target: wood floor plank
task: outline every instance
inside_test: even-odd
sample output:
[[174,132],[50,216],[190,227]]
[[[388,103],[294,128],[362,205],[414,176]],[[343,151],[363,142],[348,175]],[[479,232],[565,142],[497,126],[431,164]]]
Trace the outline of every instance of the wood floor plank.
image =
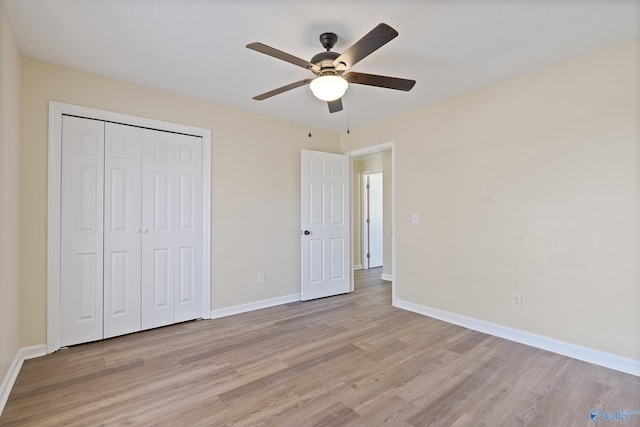
[[[430,426],[590,426],[589,413],[595,408],[612,411],[640,409],[640,378],[477,332],[392,307],[390,283],[380,280],[381,268],[356,272],[356,292],[307,302],[296,302],[214,320],[189,322],[73,347],[24,363],[0,420],[0,426],[110,426],[114,425],[299,427],[304,426],[382,426],[407,427]],[[640,425],[640,414],[635,417],[629,425]]]

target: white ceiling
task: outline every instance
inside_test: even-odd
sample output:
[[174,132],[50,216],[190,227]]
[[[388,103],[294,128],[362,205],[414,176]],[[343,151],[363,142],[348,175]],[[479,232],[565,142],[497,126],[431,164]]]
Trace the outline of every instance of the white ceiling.
[[[450,0],[446,1],[264,0],[5,0],[6,9],[20,50],[25,56],[133,83],[144,85],[286,120],[340,132],[346,131],[348,119],[352,128],[504,80],[578,56],[640,37],[640,0]],[[388,23],[400,33],[398,37],[353,67],[354,71],[414,79],[418,82],[410,93],[352,84],[344,100],[345,111],[329,114],[325,104],[309,96],[309,87],[299,88],[263,101],[252,101],[252,96],[313,75],[306,70],[245,48],[246,43],[258,41],[307,60],[323,50],[317,38],[323,32],[335,32],[339,39],[333,51],[342,52],[380,22]]]

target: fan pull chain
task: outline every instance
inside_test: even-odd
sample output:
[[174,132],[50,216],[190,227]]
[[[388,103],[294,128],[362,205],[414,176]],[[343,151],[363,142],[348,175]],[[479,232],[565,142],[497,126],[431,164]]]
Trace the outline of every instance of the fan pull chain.
[[311,90],[308,90],[308,137],[311,138],[312,136],[310,129],[310,124],[311,108],[311,104],[310,100],[311,96]]
[[350,94],[347,98],[347,134],[350,134]]

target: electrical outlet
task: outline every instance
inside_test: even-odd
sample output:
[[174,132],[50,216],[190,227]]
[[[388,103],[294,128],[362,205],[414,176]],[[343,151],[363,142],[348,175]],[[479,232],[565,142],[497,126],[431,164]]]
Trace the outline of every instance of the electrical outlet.
[[514,308],[521,309],[523,308],[522,299],[522,295],[519,293],[514,292],[513,294],[512,292],[512,299],[511,297],[512,303],[512,307]]
[[258,284],[264,284],[265,282],[265,274],[263,273],[258,273]]

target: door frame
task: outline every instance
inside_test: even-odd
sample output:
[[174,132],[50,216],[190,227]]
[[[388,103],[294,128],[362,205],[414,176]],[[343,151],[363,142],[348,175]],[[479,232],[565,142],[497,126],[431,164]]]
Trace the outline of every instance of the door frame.
[[[392,305],[396,307],[396,214],[396,164],[395,141],[389,141],[384,143],[345,152],[350,158],[350,167],[352,171],[354,159],[360,156],[371,154],[387,150],[391,150],[391,227],[392,265],[392,271],[390,279],[392,283]],[[352,209],[351,216],[351,243],[353,249],[354,237],[353,233],[354,227],[354,220],[360,221],[354,218]],[[352,283],[354,283],[353,254],[353,250],[351,251],[352,275]],[[353,172],[350,175],[351,185],[351,194],[353,194]]]
[[47,354],[60,349],[60,216],[61,176],[62,120],[63,114],[110,122],[202,137],[203,145],[203,166],[202,199],[203,203],[202,246],[202,301],[202,319],[211,319],[211,166],[212,162],[211,149],[211,130],[124,114],[58,102],[49,101],[48,154],[48,197],[47,222]]

